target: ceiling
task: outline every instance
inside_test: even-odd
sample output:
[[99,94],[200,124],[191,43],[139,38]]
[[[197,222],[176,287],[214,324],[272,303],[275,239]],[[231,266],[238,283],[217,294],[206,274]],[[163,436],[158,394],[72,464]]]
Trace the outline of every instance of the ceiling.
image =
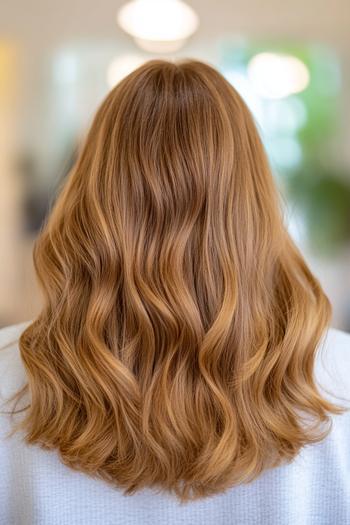
[[[350,49],[350,4],[349,0],[240,0],[186,0],[199,14],[201,24],[199,30],[193,38],[199,41],[225,33],[249,36],[281,36],[288,38],[320,40],[344,48]],[[90,38],[115,38],[128,44],[129,38],[115,24],[115,13],[124,2],[119,0],[61,0],[57,1],[37,0],[12,0],[4,3],[1,8],[0,27],[0,36],[13,38],[33,47],[48,46],[71,39]]]

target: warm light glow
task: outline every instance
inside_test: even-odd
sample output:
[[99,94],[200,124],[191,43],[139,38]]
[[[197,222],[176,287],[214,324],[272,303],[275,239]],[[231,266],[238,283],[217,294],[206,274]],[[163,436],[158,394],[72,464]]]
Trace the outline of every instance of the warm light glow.
[[182,48],[186,41],[185,39],[170,41],[147,40],[138,38],[134,38],[137,45],[142,49],[151,53],[156,53],[154,54],[163,53],[173,53]]
[[254,56],[248,64],[248,77],[257,93],[262,97],[267,98],[283,98],[295,93],[301,92],[308,86],[310,78],[309,72],[306,66],[302,61],[295,57],[290,55],[270,53],[261,53]]
[[122,29],[134,37],[138,45],[143,48],[155,52],[171,52],[178,49],[182,46],[185,41],[197,28],[199,23],[198,16],[192,8],[180,0],[133,0],[120,9],[117,16],[117,20]]
[[110,88],[112,88],[118,83],[126,76],[145,62],[144,58],[138,55],[127,55],[122,55],[114,59],[110,64],[107,71],[107,82]]

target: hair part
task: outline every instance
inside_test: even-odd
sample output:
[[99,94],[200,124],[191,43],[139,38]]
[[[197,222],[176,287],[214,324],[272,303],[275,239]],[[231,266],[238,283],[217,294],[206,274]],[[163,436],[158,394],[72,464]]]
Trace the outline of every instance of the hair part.
[[[293,459],[303,445],[323,439],[331,429],[330,414],[344,410],[322,398],[312,377],[317,345],[330,320],[331,306],[317,279],[312,274],[284,226],[279,197],[259,134],[247,106],[234,88],[212,66],[191,59],[175,63],[152,59],[122,80],[107,96],[96,114],[80,154],[34,246],[35,269],[46,301],[40,314],[20,336],[20,352],[27,372],[30,401],[20,428],[25,430],[27,442],[58,450],[64,464],[112,483],[129,494],[148,486],[174,492],[182,502],[219,493],[236,484],[252,481],[265,469]],[[305,417],[313,424],[305,427]]]

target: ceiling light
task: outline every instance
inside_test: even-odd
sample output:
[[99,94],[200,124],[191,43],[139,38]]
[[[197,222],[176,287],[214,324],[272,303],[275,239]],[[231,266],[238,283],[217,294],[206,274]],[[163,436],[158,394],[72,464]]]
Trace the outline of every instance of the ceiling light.
[[199,24],[198,16],[192,8],[181,0],[134,0],[121,7],[117,15],[117,21],[121,28],[133,37],[139,46],[152,52],[171,52],[180,48],[185,42],[188,37],[195,32]]

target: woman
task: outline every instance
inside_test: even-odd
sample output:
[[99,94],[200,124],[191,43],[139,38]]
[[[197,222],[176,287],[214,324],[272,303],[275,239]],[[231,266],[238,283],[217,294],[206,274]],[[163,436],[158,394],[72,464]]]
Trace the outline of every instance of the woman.
[[3,397],[16,402],[1,417],[1,523],[66,524],[266,524],[350,524],[350,417],[347,406],[334,403],[338,399],[346,400],[350,390],[350,335],[329,328],[331,304],[287,233],[268,161],[249,110],[233,87],[213,67],[197,61],[170,62],[153,59],[125,78],[107,96],[96,115],[81,152],[34,247],[34,262],[46,303],[36,320],[2,330],[1,377]]

